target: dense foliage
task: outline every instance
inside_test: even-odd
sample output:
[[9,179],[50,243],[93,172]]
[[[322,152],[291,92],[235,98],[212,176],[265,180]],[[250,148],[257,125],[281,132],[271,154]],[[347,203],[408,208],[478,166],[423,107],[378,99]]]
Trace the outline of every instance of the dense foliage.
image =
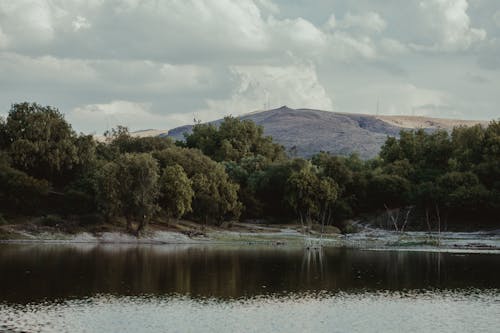
[[197,124],[185,141],[175,143],[164,137],[133,137],[124,126],[105,132],[103,140],[75,133],[57,109],[36,104],[22,103],[13,105],[6,119],[0,119],[0,209],[3,216],[35,215],[39,216],[55,214],[88,223],[90,215],[113,223],[123,223],[132,232],[141,232],[150,221],[167,222],[172,219],[185,218],[205,224],[220,224],[225,220],[246,219],[264,219],[268,221],[297,221],[310,229],[313,224],[345,226],[342,221],[365,215],[387,214],[388,220],[398,229],[403,229],[401,218],[406,226],[409,215],[423,228],[446,228],[464,224],[474,227],[497,224],[500,211],[500,123],[493,121],[486,127],[479,126],[455,128],[451,133],[444,131],[427,132],[423,130],[402,131],[399,138],[388,137],[377,159],[364,161],[355,156],[343,157],[320,152],[309,160],[287,157],[283,147],[273,142],[272,138],[263,136],[263,129],[250,121],[227,117],[219,125]]

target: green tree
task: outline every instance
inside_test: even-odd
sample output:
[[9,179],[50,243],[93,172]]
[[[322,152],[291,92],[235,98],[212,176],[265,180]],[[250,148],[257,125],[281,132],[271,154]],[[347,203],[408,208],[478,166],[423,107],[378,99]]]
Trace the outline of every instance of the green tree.
[[312,163],[318,167],[322,175],[331,178],[339,187],[339,191],[343,192],[346,188],[352,181],[353,176],[353,172],[349,169],[346,163],[346,159],[342,157],[330,155],[329,153],[322,152],[317,154],[312,157]]
[[333,216],[332,210],[334,209],[336,201],[338,197],[339,187],[335,180],[329,177],[325,177],[319,181],[316,193],[316,200],[318,201],[319,207],[318,215],[317,219],[321,224],[323,226],[331,224],[331,220]]
[[318,188],[319,181],[311,166],[310,166],[294,172],[290,176],[287,181],[286,199],[288,203],[295,211],[302,226],[306,225],[310,226],[315,216],[319,211],[319,204],[316,199],[316,192]]
[[110,218],[120,216],[125,217],[127,224],[127,228],[132,231],[132,225],[133,221],[138,221],[138,226],[135,232],[140,233],[145,227],[149,221],[158,210],[157,203],[157,199],[159,194],[158,187],[158,165],[156,161],[151,155],[146,153],[140,154],[127,154],[122,155],[115,161],[109,162],[103,166],[99,179],[99,202],[105,214]]
[[382,174],[380,175],[376,175],[371,178],[368,183],[368,199],[371,203],[371,207],[375,209],[381,209],[384,207],[394,208],[403,206],[408,202],[408,198],[410,194],[411,185],[408,180],[399,176]]
[[65,183],[78,167],[88,162],[93,156],[93,145],[90,137],[79,138],[58,110],[49,106],[43,107],[35,103],[20,103],[13,105],[4,124],[0,127],[2,148],[8,152],[11,158],[13,166],[36,178],[43,178],[57,184]]
[[177,164],[182,167],[191,181],[194,192],[194,196],[192,204],[193,212],[193,217],[206,223],[208,222],[219,224],[226,219],[237,218],[240,216],[242,206],[238,199],[238,194],[239,186],[231,181],[223,165],[212,160],[196,149],[192,149],[179,147],[174,147],[153,153],[155,157],[158,161],[161,168]]
[[442,204],[451,209],[466,210],[470,210],[477,211],[484,207],[485,202],[488,198],[489,194],[487,190],[479,181],[478,177],[473,172],[450,172],[445,174],[437,179],[438,192],[440,196]]
[[45,180],[36,179],[19,170],[12,168],[9,164],[9,160],[5,153],[0,152],[0,208],[6,211],[11,211],[23,214],[39,211],[45,198],[47,197],[50,189],[49,183]]
[[225,117],[218,127],[212,124],[198,124],[194,126],[192,134],[186,136],[186,146],[192,148],[198,148],[206,155],[217,161],[234,161],[239,162],[242,158],[251,156],[260,155],[271,161],[282,159],[285,157],[284,148],[280,145],[273,143],[272,138],[263,136],[263,128],[248,120],[242,120],[232,117]]
[[161,207],[168,217],[179,218],[187,213],[192,212],[192,208],[191,204],[193,199],[194,193],[192,186],[192,182],[188,177],[183,168],[179,164],[165,167],[159,180],[160,188],[160,198],[159,202]]
[[114,218],[122,215],[122,204],[123,206],[122,198],[121,177],[119,173],[119,166],[115,161],[105,163],[99,167],[96,177],[97,179],[97,192],[96,199],[99,209],[104,215],[109,223]]
[[157,136],[135,137],[131,135],[127,127],[121,126],[117,126],[117,127],[105,132],[104,136],[110,150],[115,154],[118,153],[124,154],[125,153],[148,153],[165,149],[174,146],[174,144],[171,138],[163,136]]

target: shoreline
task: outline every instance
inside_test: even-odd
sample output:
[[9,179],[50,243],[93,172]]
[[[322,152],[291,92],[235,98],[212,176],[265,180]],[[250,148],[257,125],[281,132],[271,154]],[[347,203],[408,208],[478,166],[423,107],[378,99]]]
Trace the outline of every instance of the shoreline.
[[[234,230],[220,229],[206,231],[205,235],[190,236],[185,233],[169,230],[150,230],[144,235],[137,237],[133,235],[119,231],[114,231],[97,233],[81,232],[72,234],[60,232],[44,232],[36,234],[18,231],[25,237],[21,238],[0,239],[0,245],[6,244],[33,245],[39,244],[64,245],[147,245],[155,245],[174,246],[179,245],[208,246],[234,246],[249,247],[266,246],[288,248],[295,248],[300,247],[314,250],[318,248],[355,248],[363,250],[386,251],[412,251],[468,253],[500,254],[500,231],[486,232],[450,232],[442,233],[438,239],[436,234],[430,235],[426,232],[419,232],[415,231],[402,233],[378,229],[368,229],[352,234],[305,235],[298,231],[289,227],[281,228],[259,226],[246,230]],[[244,227],[249,226],[238,224]]]

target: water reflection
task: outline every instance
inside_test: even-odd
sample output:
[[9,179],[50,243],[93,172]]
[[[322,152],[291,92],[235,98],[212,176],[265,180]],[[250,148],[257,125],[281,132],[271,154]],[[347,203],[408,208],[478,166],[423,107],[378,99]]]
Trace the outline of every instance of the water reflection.
[[500,288],[500,255],[387,251],[365,251],[346,249],[330,249],[307,251],[300,249],[265,247],[261,248],[138,246],[81,246],[43,245],[32,246],[22,245],[0,245],[0,301],[19,303],[56,299],[78,298],[100,294],[125,295],[165,295],[178,294],[193,297],[214,297],[222,299],[245,298],[260,295],[295,293],[299,292],[389,290],[448,288]]
[[87,298],[67,300],[60,302],[31,303],[27,305],[0,303],[0,331],[15,332],[215,332],[315,332],[498,332],[500,321],[499,313],[500,299],[498,290],[469,290],[413,292],[400,292],[396,291],[348,293],[344,292],[315,294],[307,293],[289,294],[285,296],[268,295],[242,299],[195,299],[184,296],[123,296],[101,295]]

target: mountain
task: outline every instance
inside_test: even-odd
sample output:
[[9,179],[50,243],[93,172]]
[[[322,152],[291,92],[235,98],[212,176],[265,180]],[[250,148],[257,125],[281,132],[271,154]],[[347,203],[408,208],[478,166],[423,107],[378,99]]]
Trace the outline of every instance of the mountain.
[[[285,106],[275,109],[250,113],[239,117],[243,120],[249,119],[264,128],[264,134],[273,137],[274,141],[280,143],[290,152],[301,157],[309,157],[320,151],[325,151],[340,155],[347,155],[356,152],[363,158],[371,158],[376,156],[388,136],[398,136],[401,129],[423,128],[428,131],[433,131],[439,129],[451,130],[454,126],[469,126],[480,123],[485,124],[486,122],[423,117],[401,116],[381,116],[341,113],[308,109],[294,109]],[[184,140],[184,133],[190,133],[193,125],[185,125],[168,131],[168,136],[178,140]],[[210,122],[217,125],[222,119]]]

